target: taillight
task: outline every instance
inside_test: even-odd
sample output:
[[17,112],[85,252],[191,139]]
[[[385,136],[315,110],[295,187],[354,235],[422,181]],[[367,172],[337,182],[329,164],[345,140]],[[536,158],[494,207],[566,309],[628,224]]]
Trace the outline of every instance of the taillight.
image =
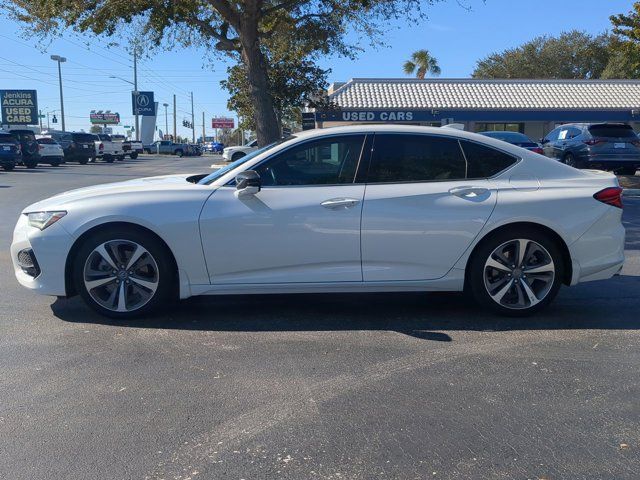
[[598,145],[598,144],[602,143],[606,143],[606,140],[600,139],[588,139],[590,140],[585,140],[584,143],[590,146]]
[[593,198],[603,203],[619,208],[623,208],[623,204],[622,197],[623,189],[619,187],[610,187],[602,190],[593,195]]
[[540,154],[544,154],[544,150],[540,147],[535,147],[531,149],[532,152]]
[[104,150],[104,144],[101,143],[99,146],[99,150],[101,151]]

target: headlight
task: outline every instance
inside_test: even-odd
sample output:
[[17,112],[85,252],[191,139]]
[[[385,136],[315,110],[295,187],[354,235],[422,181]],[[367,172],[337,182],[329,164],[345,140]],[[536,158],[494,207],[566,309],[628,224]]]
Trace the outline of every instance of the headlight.
[[28,224],[33,227],[43,230],[55,223],[68,213],[65,211],[47,211],[43,212],[32,212],[27,214],[28,218]]

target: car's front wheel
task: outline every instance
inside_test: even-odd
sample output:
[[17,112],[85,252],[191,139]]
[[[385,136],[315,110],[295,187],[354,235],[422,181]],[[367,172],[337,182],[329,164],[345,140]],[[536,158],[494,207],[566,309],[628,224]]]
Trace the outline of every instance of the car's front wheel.
[[130,158],[133,159],[137,159],[138,157],[138,153],[136,152],[134,152],[130,154]]
[[468,275],[468,285],[475,299],[482,305],[500,314],[511,316],[525,316],[537,312],[551,302],[558,292],[563,279],[563,263],[562,254],[555,240],[545,233],[532,228],[515,228],[497,233],[482,241],[470,260]]
[[74,280],[79,293],[87,304],[101,314],[109,317],[123,319],[142,315],[152,312],[172,298],[175,272],[170,255],[166,248],[157,238],[140,231],[121,227],[98,232],[87,239],[80,248],[74,264]]
[[245,156],[245,154],[241,152],[236,152],[238,153],[234,153],[231,158],[232,161],[236,161]]

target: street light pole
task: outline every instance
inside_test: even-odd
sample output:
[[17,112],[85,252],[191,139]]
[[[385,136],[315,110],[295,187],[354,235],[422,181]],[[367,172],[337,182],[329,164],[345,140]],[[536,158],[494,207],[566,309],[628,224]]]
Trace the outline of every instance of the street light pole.
[[169,104],[167,103],[163,103],[163,105],[165,109],[165,135],[168,135],[168,109],[167,111]]
[[[136,95],[138,91],[137,80],[137,52],[134,47],[133,58],[134,80],[133,84],[134,86],[134,91]],[[135,113],[135,137],[136,141],[139,141],[139,115]]]
[[61,108],[61,123],[62,131],[65,132],[65,119],[64,110],[63,91],[61,71],[61,63],[65,63],[67,58],[56,55],[51,55],[51,59],[57,62],[58,66],[59,80],[60,102]]
[[196,144],[195,143],[195,124],[194,109],[193,96],[193,92],[190,92],[191,98],[191,120],[192,120],[191,124],[192,128],[192,143]]
[[174,93],[173,98],[173,141],[176,142],[177,140],[177,131],[176,120],[177,116],[176,107],[176,96]]

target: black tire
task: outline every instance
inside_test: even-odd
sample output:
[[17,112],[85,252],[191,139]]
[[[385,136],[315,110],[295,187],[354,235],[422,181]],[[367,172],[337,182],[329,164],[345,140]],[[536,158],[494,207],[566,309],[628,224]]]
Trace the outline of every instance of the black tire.
[[78,162],[81,165],[85,165],[89,162],[89,158],[81,158],[83,159],[79,159]]
[[134,152],[130,154],[130,158],[134,160],[138,158],[138,153],[136,152]]
[[[546,233],[533,227],[517,227],[503,230],[491,234],[480,242],[470,258],[467,270],[466,288],[480,305],[501,315],[513,317],[522,317],[531,315],[546,307],[557,295],[564,277],[564,266],[562,250],[555,239]],[[544,248],[553,261],[554,272],[553,281],[550,280],[544,290],[544,295],[540,300],[536,294],[537,303],[533,305],[524,297],[525,303],[529,303],[529,306],[518,307],[514,304],[513,306],[505,306],[494,299],[489,292],[489,287],[485,282],[485,264],[496,249],[517,239],[525,239],[536,243]],[[527,270],[521,270],[518,265],[519,274],[511,273],[505,283],[497,285],[499,290],[509,282],[518,283],[517,277],[521,282],[528,277],[522,275]],[[522,285],[515,285],[513,283],[503,298],[510,296],[516,296],[517,290],[512,289],[516,287],[523,291]],[[535,288],[530,274],[529,279],[525,280],[530,289]],[[489,271],[492,267],[486,267]]]
[[60,166],[60,162],[52,162],[51,161],[50,166],[54,167],[58,167]]
[[578,161],[572,153],[567,153],[564,157],[564,162],[565,164],[574,168],[579,169],[584,168],[582,164],[582,162]]
[[113,163],[115,160],[115,158],[113,156],[109,155],[103,157],[105,162],[109,163]]
[[91,162],[95,163],[97,158],[98,157],[94,156],[92,158],[91,156],[90,162]]
[[624,167],[619,169],[617,173],[621,174],[622,175],[634,176],[636,173],[637,168],[635,166],[633,167]]
[[15,165],[8,164],[3,166],[3,170],[8,171],[13,171],[15,167]]
[[26,161],[28,162],[24,162],[24,166],[28,169],[33,169],[37,167],[38,163],[37,161]]
[[246,155],[246,154],[241,152],[237,152],[232,155],[231,160],[234,161],[238,160]]
[[178,150],[177,149],[175,153],[179,158],[180,156],[180,158],[184,156],[184,154],[183,150],[179,149]]
[[119,155],[121,156],[117,156],[116,159],[118,161],[123,161],[125,157],[124,155]]
[[[130,228],[118,226],[112,228],[99,231],[87,238],[80,247],[73,262],[73,280],[77,290],[87,305],[102,315],[117,319],[125,319],[143,316],[151,313],[177,299],[176,278],[175,266],[170,253],[164,244],[155,237],[134,227]],[[115,240],[130,241],[142,246],[151,255],[157,266],[157,288],[149,300],[137,309],[126,311],[117,311],[108,309],[98,303],[88,291],[84,281],[84,272],[86,263],[95,248],[104,243]],[[131,288],[127,286],[123,288]]]

